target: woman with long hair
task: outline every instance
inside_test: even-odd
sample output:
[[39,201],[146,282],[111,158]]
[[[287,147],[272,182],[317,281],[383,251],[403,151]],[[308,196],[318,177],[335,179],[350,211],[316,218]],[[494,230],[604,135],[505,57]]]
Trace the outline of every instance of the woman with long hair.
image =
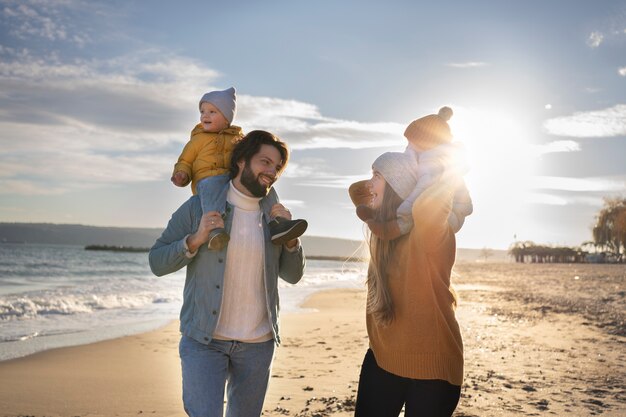
[[[450,417],[459,401],[463,375],[463,347],[459,326],[455,317],[456,297],[450,285],[450,278],[456,250],[455,235],[448,222],[455,190],[459,185],[452,179],[443,178],[423,192],[412,205],[413,227],[410,232],[393,240],[385,240],[374,234],[369,235],[370,258],[367,280],[367,298],[366,317],[369,345],[361,370],[355,413],[356,417],[397,417],[404,405],[405,416]],[[414,189],[417,182],[415,159],[405,153],[387,152],[378,157],[372,165],[373,173],[371,180],[357,182],[350,187],[350,195],[355,205],[366,205],[373,210],[376,220],[383,223],[394,218],[398,207]]]

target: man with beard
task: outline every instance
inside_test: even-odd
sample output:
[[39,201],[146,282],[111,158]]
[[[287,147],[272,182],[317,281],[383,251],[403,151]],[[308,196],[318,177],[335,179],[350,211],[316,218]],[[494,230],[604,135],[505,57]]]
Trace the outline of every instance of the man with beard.
[[[161,276],[187,266],[183,305],[180,314],[180,328],[182,335],[179,347],[182,367],[184,408],[188,416],[222,416],[225,385],[228,380],[226,417],[260,416],[268,383],[274,348],[280,341],[278,330],[278,276],[294,285],[303,275],[305,260],[298,238],[293,238],[280,245],[272,245],[268,222],[277,217],[291,220],[291,212],[281,204],[272,204],[273,185],[287,165],[289,153],[285,144],[272,134],[264,131],[251,131],[233,149],[230,171],[231,179],[216,197],[219,207],[224,207],[224,217],[217,210],[203,214],[198,196],[193,196],[174,213],[162,235],[151,249],[149,256],[150,266],[154,274]],[[229,245],[223,251],[209,251],[206,244],[211,230],[222,226],[230,235]]]

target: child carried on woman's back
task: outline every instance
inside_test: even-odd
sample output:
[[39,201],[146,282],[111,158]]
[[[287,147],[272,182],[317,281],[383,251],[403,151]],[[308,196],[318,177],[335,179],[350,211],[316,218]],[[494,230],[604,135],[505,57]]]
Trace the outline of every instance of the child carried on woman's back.
[[368,226],[373,234],[384,240],[392,240],[409,232],[413,225],[411,210],[414,202],[424,190],[439,180],[450,181],[458,181],[459,185],[455,193],[448,222],[454,234],[460,230],[467,216],[473,212],[473,204],[467,188],[462,178],[467,168],[462,153],[462,146],[452,142],[452,135],[447,122],[451,117],[453,113],[449,107],[442,107],[437,114],[431,114],[413,121],[409,124],[404,133],[409,143],[405,152],[414,156],[416,162],[417,182],[415,189],[399,206],[396,219],[375,219],[373,210],[367,206],[362,205],[357,207],[357,214]]

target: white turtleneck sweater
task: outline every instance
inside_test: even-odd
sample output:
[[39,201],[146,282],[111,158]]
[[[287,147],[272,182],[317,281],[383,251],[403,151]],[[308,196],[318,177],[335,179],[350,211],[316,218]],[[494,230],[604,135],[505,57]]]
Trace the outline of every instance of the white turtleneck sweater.
[[235,188],[231,181],[227,196],[227,201],[234,206],[233,220],[227,249],[222,303],[217,325],[213,335],[216,339],[241,341],[246,342],[262,342],[272,339],[271,325],[268,316],[266,294],[264,279],[264,238],[262,224],[262,215],[259,204],[260,198],[246,196]]

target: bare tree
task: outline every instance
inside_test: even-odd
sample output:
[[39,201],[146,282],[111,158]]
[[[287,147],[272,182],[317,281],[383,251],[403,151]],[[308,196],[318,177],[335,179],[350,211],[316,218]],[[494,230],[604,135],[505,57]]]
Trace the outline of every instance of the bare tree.
[[621,262],[626,246],[626,198],[606,198],[604,206],[600,211],[596,217],[596,223],[593,229],[593,237],[596,244],[617,257]]

